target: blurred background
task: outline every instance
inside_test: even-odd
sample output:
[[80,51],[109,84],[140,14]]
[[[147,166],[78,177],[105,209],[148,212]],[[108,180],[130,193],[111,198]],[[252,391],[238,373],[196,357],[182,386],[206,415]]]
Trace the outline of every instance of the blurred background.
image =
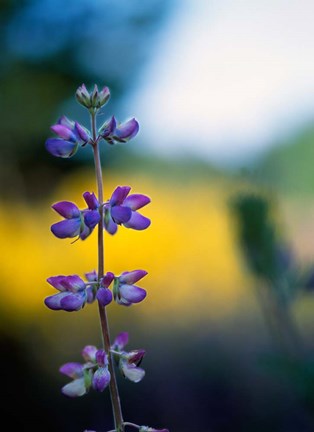
[[108,391],[69,401],[59,391],[68,380],[57,371],[62,363],[81,360],[80,351],[87,344],[100,345],[100,333],[95,304],[77,313],[53,312],[45,308],[42,300],[53,293],[45,278],[59,274],[83,274],[97,268],[96,233],[85,241],[58,240],[50,234],[50,225],[58,220],[50,207],[55,201],[70,200],[83,207],[82,192],[96,190],[90,149],[82,150],[69,160],[54,158],[45,151],[44,142],[51,134],[49,128],[62,113],[88,126],[88,116],[75,101],[74,92],[80,84],[110,86],[112,96],[98,120],[104,120],[114,114],[122,121],[136,115],[141,125],[141,134],[131,143],[102,148],[105,195],[108,199],[116,185],[131,185],[133,191],[151,196],[152,202],[143,213],[152,219],[151,229],[140,233],[121,228],[115,236],[106,235],[106,269],[117,273],[142,267],[150,273],[142,285],[149,293],[144,303],[127,309],[113,304],[108,309],[112,336],[126,330],[130,332],[130,348],[147,348],[143,366],[148,374],[138,385],[119,379],[125,420],[181,432],[265,432],[305,432],[314,430],[314,299],[314,221],[314,51],[313,2],[309,0],[274,1],[138,0],[1,0],[0,5],[1,58],[0,63],[0,172],[1,304],[2,386],[5,414],[12,430],[82,431],[86,428],[101,431],[113,429]]

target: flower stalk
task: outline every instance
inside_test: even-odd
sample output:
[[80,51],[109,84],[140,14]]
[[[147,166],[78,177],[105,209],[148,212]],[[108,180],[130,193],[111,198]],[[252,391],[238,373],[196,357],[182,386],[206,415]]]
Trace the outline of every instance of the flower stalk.
[[61,389],[66,397],[81,397],[93,389],[100,392],[109,387],[115,428],[112,432],[125,432],[125,426],[138,428],[139,432],[170,432],[166,429],[155,429],[148,426],[139,426],[129,422],[124,422],[122,413],[115,369],[116,364],[122,376],[136,384],[144,378],[146,371],[139,367],[145,354],[145,349],[126,351],[123,349],[128,342],[128,332],[121,332],[111,344],[106,307],[113,301],[122,306],[128,307],[143,301],[148,293],[134,284],[148,274],[145,270],[139,269],[124,272],[118,276],[109,271],[105,274],[104,265],[104,231],[113,236],[121,225],[129,229],[144,230],[150,226],[150,220],[137,211],[149,203],[151,198],[141,194],[130,194],[131,186],[117,186],[109,200],[104,201],[102,168],[100,157],[100,142],[104,141],[111,145],[126,143],[137,135],[139,128],[137,120],[133,118],[123,123],[118,122],[114,115],[97,130],[97,114],[110,98],[110,92],[107,86],[99,91],[96,85],[90,94],[84,84],[76,91],[76,98],[81,105],[89,110],[91,122],[91,131],[64,116],[50,129],[58,136],[46,140],[46,148],[52,155],[62,158],[72,157],[80,148],[91,147],[93,151],[98,198],[93,192],[86,192],[82,195],[88,208],[81,209],[70,201],[62,201],[52,205],[53,210],[64,219],[51,225],[51,232],[59,239],[75,238],[85,241],[98,224],[98,271],[93,270],[85,273],[86,282],[77,274],[52,276],[47,279],[48,283],[59,292],[46,298],[45,305],[50,309],[56,311],[76,312],[97,300],[100,323],[102,346],[99,350],[95,345],[86,345],[82,352],[84,363],[72,362],[64,364],[60,369],[61,373],[73,379]]
[[[104,348],[108,356],[108,367],[111,378],[109,386],[115,426],[117,432],[123,432],[124,428],[122,412],[119,394],[115,372],[113,365],[113,359],[110,350],[111,343],[110,338],[109,326],[105,307],[101,305],[100,301],[98,299],[98,306],[101,330]],[[96,130],[97,130],[96,123],[96,112],[91,113],[91,121],[93,145],[94,159],[98,195],[100,218],[100,222],[98,226],[98,282],[104,275],[104,246],[103,223],[103,182],[101,162],[100,158],[99,145],[97,141]]]

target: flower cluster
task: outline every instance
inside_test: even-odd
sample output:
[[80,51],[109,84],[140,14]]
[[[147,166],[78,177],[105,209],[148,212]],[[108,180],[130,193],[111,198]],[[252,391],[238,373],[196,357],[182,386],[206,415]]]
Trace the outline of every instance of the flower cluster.
[[[48,152],[57,157],[66,158],[70,158],[77,152],[78,148],[89,144],[93,146],[100,141],[103,140],[112,145],[118,143],[126,143],[136,136],[139,131],[139,124],[135,117],[123,123],[117,121],[114,116],[104,122],[102,126],[99,128],[97,137],[92,137],[89,131],[77,122],[69,120],[66,116],[62,116],[50,129],[58,136],[46,140],[46,148]],[[76,96],[79,103],[93,112],[105,105],[110,97],[110,92],[107,86],[99,91],[97,85],[90,94],[84,84],[76,91]]]
[[91,387],[97,391],[102,392],[108,385],[110,381],[110,373],[108,369],[108,359],[104,349],[98,349],[94,346],[88,345],[83,349],[82,354],[85,361],[85,364],[73,362],[64,364],[59,370],[62,373],[73,379],[73,381],[65,385],[62,389],[62,393],[69,397],[78,397],[87,393]]
[[[136,211],[148,204],[151,200],[148,196],[141,194],[132,194],[128,196],[131,189],[129,186],[118,186],[114,191],[110,199],[103,205],[104,209],[104,227],[107,232],[111,234],[115,234],[119,225],[136,230],[144,230],[151,224],[150,220]],[[56,223],[51,226],[52,233],[60,239],[77,237],[84,241],[98,224],[101,218],[99,210],[99,202],[94,193],[84,192],[83,197],[88,207],[85,209],[81,210],[73,203],[69,201],[62,201],[55,204],[51,207],[65,219],[65,220]]]
[[[63,275],[48,277],[47,282],[60,292],[46,298],[45,303],[47,307],[53,310],[62,310],[70,312],[82,309],[86,303],[92,303],[96,298],[102,306],[106,306],[111,303],[113,297],[118,304],[126,306],[141,302],[145,298],[147,294],[145,290],[133,284],[148,274],[143,270],[135,270],[130,272],[124,272],[119,276],[115,276],[112,272],[108,272],[98,281],[97,273],[95,271],[84,274],[88,282],[84,282],[78,275],[73,275],[65,276]],[[109,288],[113,280],[113,295]]]

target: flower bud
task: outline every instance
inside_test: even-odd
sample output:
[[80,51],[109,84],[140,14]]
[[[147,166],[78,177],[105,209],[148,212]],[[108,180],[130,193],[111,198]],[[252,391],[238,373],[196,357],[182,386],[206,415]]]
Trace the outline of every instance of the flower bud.
[[99,94],[98,87],[95,83],[94,87],[93,92],[92,92],[90,97],[91,105],[93,108],[98,108],[98,106]]
[[90,95],[86,88],[85,84],[83,84],[77,89],[76,94],[76,98],[79,103],[85,107],[89,109],[92,105],[91,104],[91,100]]
[[99,96],[98,100],[99,106],[100,107],[104,106],[108,101],[110,97],[110,91],[108,87],[103,87],[103,89],[99,92]]

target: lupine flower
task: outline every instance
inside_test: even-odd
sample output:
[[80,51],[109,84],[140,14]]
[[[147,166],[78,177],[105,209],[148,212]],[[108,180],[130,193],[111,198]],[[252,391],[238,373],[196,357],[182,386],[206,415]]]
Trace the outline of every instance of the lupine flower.
[[150,224],[150,220],[137,212],[137,210],[150,203],[150,197],[140,194],[132,194],[128,196],[131,189],[129,186],[118,186],[114,191],[109,201],[104,205],[104,226],[107,232],[111,234],[116,233],[118,226],[116,225],[120,225],[137,230],[145,230]]
[[102,278],[100,287],[97,292],[96,296],[99,302],[102,306],[107,306],[112,300],[112,294],[110,290],[109,291],[109,287],[111,283],[114,279],[114,274],[110,272],[107,272],[106,275]]
[[125,353],[121,355],[119,363],[119,368],[123,376],[131,381],[136,383],[142,380],[145,375],[145,371],[141,368],[138,367],[142,361],[145,354],[145,350],[141,349],[129,352]]
[[[48,277],[47,282],[55,288],[60,291],[59,293],[48,297],[44,301],[47,307],[53,310],[77,311],[83,308],[86,302],[91,303],[95,300],[95,288],[89,282],[93,282],[87,278],[88,282],[84,282],[78,275],[72,275],[68,276],[61,275],[57,276]],[[85,275],[89,275],[92,273],[88,273]]]
[[52,207],[55,211],[65,218],[65,220],[56,223],[51,226],[51,230],[55,236],[62,239],[65,238],[72,238],[77,236],[84,241],[91,233],[100,220],[100,215],[98,210],[99,204],[97,199],[93,193],[85,192],[83,196],[89,208],[84,210],[79,210],[77,206],[73,203],[68,201],[64,201],[56,203]]
[[46,144],[46,148],[48,152],[57,157],[68,158],[72,156],[77,152],[79,145],[84,145],[90,140],[90,136],[87,130],[77,122],[70,121],[66,116],[62,116],[55,125],[51,126],[51,130],[59,137],[57,138],[51,138],[47,139]]
[[47,278],[47,282],[55,288],[60,291],[60,293],[47,297],[44,301],[47,307],[53,310],[57,310],[74,311],[80,310],[85,304],[87,298],[86,289],[86,284],[80,277],[76,275],[72,275],[68,276],[61,275]]
[[134,270],[134,271],[122,273],[119,277],[115,277],[114,282],[113,293],[114,299],[119,305],[129,306],[134,303],[138,303],[142,301],[146,296],[146,291],[143,289],[133,284],[141,279],[148,274],[143,270]]
[[117,336],[112,345],[111,348],[114,352],[117,362],[118,360],[119,369],[123,376],[131,381],[136,383],[142,380],[145,375],[145,371],[138,367],[142,361],[145,354],[145,350],[143,349],[134,350],[129,352],[124,351],[123,349],[128,342],[128,332],[122,332]]
[[142,426],[139,428],[139,432],[169,432],[169,430],[167,429],[157,429],[146,426]]
[[102,392],[108,385],[110,381],[110,373],[108,369],[108,361],[106,353],[101,349],[98,350],[95,346],[88,346],[84,348],[81,354],[86,362],[83,364],[74,362],[65,364],[60,368],[60,372],[74,379],[73,381],[62,388],[62,393],[70,397],[77,397],[86,394],[91,387],[98,391]]
[[112,145],[117,143],[117,142],[121,143],[125,143],[127,142],[136,136],[139,130],[139,124],[135,118],[133,118],[123,123],[118,123],[114,116],[113,116],[103,124],[99,130],[100,136],[108,143]]

